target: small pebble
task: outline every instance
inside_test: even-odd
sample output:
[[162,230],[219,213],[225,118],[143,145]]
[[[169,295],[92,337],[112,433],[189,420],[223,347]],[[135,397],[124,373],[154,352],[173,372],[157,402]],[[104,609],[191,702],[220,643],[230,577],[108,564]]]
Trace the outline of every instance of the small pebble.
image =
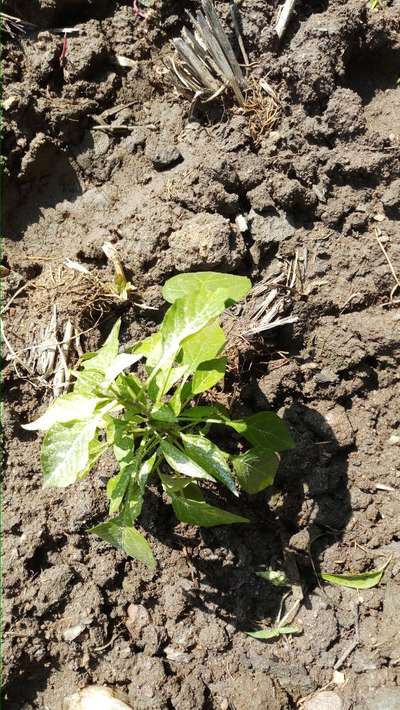
[[79,636],[85,628],[85,624],[79,624],[68,628],[64,630],[63,634],[63,639],[68,642],[71,642],[78,638]]

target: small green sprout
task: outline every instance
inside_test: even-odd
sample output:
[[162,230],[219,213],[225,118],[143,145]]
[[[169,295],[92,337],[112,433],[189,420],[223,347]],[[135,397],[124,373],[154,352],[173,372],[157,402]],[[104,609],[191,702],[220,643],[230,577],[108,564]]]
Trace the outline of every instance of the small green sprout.
[[[252,285],[246,277],[206,272],[178,275],[165,283],[163,290],[164,299],[171,304],[158,331],[125,352],[119,353],[120,322],[116,323],[104,345],[97,352],[84,355],[81,369],[75,373],[73,391],[57,399],[38,420],[24,427],[29,430],[45,430],[41,456],[44,487],[65,487],[84,479],[107,449],[112,449],[119,468],[118,474],[109,479],[107,486],[110,519],[93,527],[91,532],[154,569],[155,562],[150,545],[134,525],[141,512],[146,488],[152,476],[158,478],[178,520],[191,525],[210,526],[249,522],[246,518],[210,505],[205,501],[200,483],[221,483],[235,496],[239,496],[238,485],[248,493],[255,493],[272,484],[279,462],[279,452],[292,447],[293,442],[285,424],[275,413],[267,411],[236,420],[231,419],[227,410],[218,404],[200,405],[197,398],[223,379],[227,362],[223,355],[225,336],[218,319],[224,310],[246,296]],[[211,428],[224,427],[240,435],[249,445],[244,454],[231,455],[221,449],[209,436]],[[145,362],[135,373],[132,369],[140,360]]]

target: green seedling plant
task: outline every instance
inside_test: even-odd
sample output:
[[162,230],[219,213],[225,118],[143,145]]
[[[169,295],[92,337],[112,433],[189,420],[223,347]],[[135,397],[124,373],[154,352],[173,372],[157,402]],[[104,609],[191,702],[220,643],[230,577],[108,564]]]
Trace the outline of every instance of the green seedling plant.
[[[39,419],[24,426],[29,430],[45,430],[41,455],[44,487],[66,487],[85,478],[108,449],[113,451],[119,472],[108,480],[109,519],[91,528],[91,532],[154,569],[155,561],[150,545],[134,525],[141,513],[146,488],[152,479],[158,478],[178,520],[184,523],[205,527],[248,522],[246,518],[211,505],[204,499],[201,484],[223,484],[233,496],[239,496],[239,487],[252,495],[272,484],[279,464],[279,452],[292,447],[292,439],[284,422],[273,411],[260,412],[244,418],[232,420],[227,410],[218,404],[200,404],[199,398],[223,379],[228,360],[222,355],[226,340],[218,319],[224,310],[245,297],[252,286],[248,278],[210,272],[177,275],[166,281],[162,294],[170,305],[157,332],[123,352],[119,352],[120,321],[116,323],[105,343],[97,352],[84,354],[80,370],[74,372],[74,385],[71,392],[58,398]],[[233,455],[222,450],[212,439],[219,427],[226,427],[247,443],[247,451]]]

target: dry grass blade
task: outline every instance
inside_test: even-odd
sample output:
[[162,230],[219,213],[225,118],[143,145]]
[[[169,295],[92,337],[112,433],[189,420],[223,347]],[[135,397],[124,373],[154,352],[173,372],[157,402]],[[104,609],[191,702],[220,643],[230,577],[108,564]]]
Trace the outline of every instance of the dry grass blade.
[[290,309],[291,303],[290,293],[291,289],[284,284],[287,279],[287,275],[283,272],[271,281],[264,281],[256,285],[251,292],[245,320],[246,325],[242,334],[244,338],[248,338],[275,328],[281,326],[297,322],[297,317],[284,315]]
[[189,92],[204,102],[210,100],[224,91],[230,88],[233,92],[239,104],[244,106],[245,100],[243,90],[246,84],[242,71],[211,0],[202,0],[202,10],[197,13],[195,17],[188,13],[193,27],[193,32],[185,28],[182,32],[182,37],[173,40],[176,56],[168,59],[167,63],[172,80],[177,89],[185,93]]
[[4,12],[0,12],[0,19],[1,27],[12,36],[15,36],[15,31],[25,34],[29,32],[37,30],[37,27],[33,24],[14,16],[8,14]]
[[276,33],[278,36],[279,40],[281,40],[285,32],[291,18],[297,0],[285,0],[284,5],[280,9],[275,29]]

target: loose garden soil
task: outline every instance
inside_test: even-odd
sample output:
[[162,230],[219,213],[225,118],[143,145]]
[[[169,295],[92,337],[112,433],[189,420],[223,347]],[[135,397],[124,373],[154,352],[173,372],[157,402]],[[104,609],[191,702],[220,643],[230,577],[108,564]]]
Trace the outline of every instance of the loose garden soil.
[[[133,710],[279,710],[304,707],[324,687],[343,708],[400,708],[400,370],[400,293],[393,273],[400,275],[400,3],[394,0],[372,13],[362,0],[301,0],[280,47],[273,34],[278,1],[244,0],[238,3],[254,81],[265,76],[280,96],[280,123],[265,136],[251,136],[247,117],[225,100],[191,110],[190,101],[176,95],[164,73],[163,61],[186,20],[184,7],[198,8],[199,2],[155,2],[146,20],[134,13],[130,3],[53,0],[10,0],[4,9],[38,25],[41,31],[5,38],[4,56],[5,256],[2,263],[11,270],[3,282],[3,305],[23,287],[6,311],[6,337],[15,351],[29,346],[49,316],[42,287],[55,281],[63,259],[78,260],[104,280],[112,273],[100,246],[107,240],[115,245],[143,307],[122,304],[101,309],[102,318],[82,340],[85,350],[99,346],[118,315],[123,317],[123,343],[131,343],[153,330],[164,312],[160,285],[177,271],[214,270],[249,275],[254,283],[277,276],[297,260],[299,275],[286,297],[286,315],[297,317],[296,323],[269,331],[263,340],[232,348],[231,372],[224,391],[216,391],[237,413],[271,408],[285,416],[297,446],[284,456],[274,487],[264,494],[223,501],[228,508],[251,518],[251,525],[203,530],[178,524],[155,485],[148,498],[140,522],[159,563],[154,573],[85,532],[106,515],[105,483],[116,467],[106,459],[88,479],[66,490],[41,490],[40,437],[20,427],[46,409],[50,391],[16,361],[5,361],[4,608],[4,709],[62,709],[63,697],[88,684],[105,684],[128,693]],[[302,583],[304,596],[294,621],[303,633],[264,644],[244,632],[273,624],[287,589],[270,586],[254,573],[268,566],[286,571],[295,583],[284,607],[291,608]],[[319,585],[316,572],[360,572],[380,566],[391,558],[380,586],[364,591]],[[51,28],[75,26],[78,32],[68,36],[66,59],[59,63],[64,39]],[[230,33],[229,2],[215,3]],[[244,214],[250,229],[241,234],[235,220]],[[57,307],[68,315],[68,290]],[[133,60],[125,69],[116,62],[116,54]],[[99,130],[99,115],[113,130]],[[123,105],[118,113],[103,112]]]

